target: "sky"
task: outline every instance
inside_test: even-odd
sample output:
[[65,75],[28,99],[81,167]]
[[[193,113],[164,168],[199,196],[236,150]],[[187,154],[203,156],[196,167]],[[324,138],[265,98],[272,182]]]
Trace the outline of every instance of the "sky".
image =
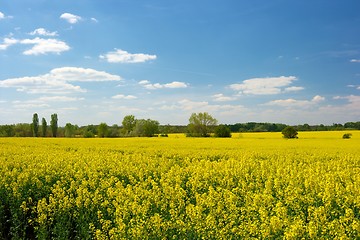
[[57,0],[0,0],[0,124],[31,123],[34,112],[50,121],[51,114],[57,113],[61,127],[68,123],[83,125],[104,123],[120,125],[125,115],[133,115],[137,118],[158,120],[162,124],[187,124],[191,113],[208,112],[221,123],[269,122],[291,124],[328,124],[360,121],[360,0],[271,0],[172,0]]

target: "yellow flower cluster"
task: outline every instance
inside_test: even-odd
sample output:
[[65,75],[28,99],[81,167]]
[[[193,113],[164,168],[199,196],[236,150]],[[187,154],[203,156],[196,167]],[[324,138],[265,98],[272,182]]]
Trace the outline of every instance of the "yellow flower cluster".
[[352,140],[341,139],[341,132],[335,138],[320,132],[302,134],[307,137],[291,140],[282,139],[280,134],[241,134],[229,139],[205,139],[174,137],[164,138],[82,139],[0,138],[0,239],[31,239],[212,239],[247,239],[251,238],[270,239],[284,238],[291,239],[329,238],[334,239],[360,239],[360,137],[360,132],[354,131]]

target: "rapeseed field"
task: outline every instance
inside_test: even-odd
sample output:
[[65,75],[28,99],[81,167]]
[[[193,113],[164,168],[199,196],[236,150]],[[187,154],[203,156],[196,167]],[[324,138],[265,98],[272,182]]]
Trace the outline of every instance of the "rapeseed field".
[[185,138],[182,134],[171,135],[167,138],[74,139],[56,138],[0,138],[0,238],[5,239],[196,239],[356,239],[360,239],[360,131],[351,131],[352,139],[342,139],[343,132],[299,132],[299,139],[284,140],[280,133],[236,133],[230,139],[208,138]]

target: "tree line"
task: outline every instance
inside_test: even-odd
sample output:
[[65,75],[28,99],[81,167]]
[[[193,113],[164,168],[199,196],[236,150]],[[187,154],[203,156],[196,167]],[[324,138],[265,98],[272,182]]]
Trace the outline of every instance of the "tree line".
[[[33,114],[32,123],[24,123],[5,125],[0,125],[0,137],[83,137],[87,138],[98,137],[147,137],[160,136],[165,137],[170,133],[184,133],[189,137],[207,137],[211,136],[222,137],[230,137],[232,132],[281,132],[289,125],[278,123],[259,123],[255,122],[228,124],[218,124],[218,121],[208,113],[194,113],[190,116],[188,125],[160,125],[158,121],[150,119],[136,119],[134,115],[128,115],[123,118],[120,126],[116,124],[110,126],[105,123],[101,123],[97,125],[80,126],[69,123],[62,127],[58,126],[58,115],[55,113],[50,116],[50,123],[49,125],[44,117],[40,120],[37,113]],[[320,131],[343,130],[360,130],[360,122],[348,122],[343,125],[338,123],[326,126],[322,124],[318,125],[312,125],[307,124],[292,126],[296,131]]]

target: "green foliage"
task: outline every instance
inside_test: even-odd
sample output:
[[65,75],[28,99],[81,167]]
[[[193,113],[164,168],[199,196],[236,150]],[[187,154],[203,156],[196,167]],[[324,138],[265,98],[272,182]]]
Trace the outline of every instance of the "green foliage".
[[288,139],[297,138],[298,133],[294,127],[288,126],[282,130],[283,137]]
[[108,136],[108,125],[105,123],[101,123],[98,127],[98,137],[103,138]]
[[33,136],[36,137],[40,136],[39,135],[39,120],[38,115],[36,112],[33,116],[32,123]]
[[58,117],[56,113],[55,113],[51,115],[50,128],[51,126],[52,135],[53,137],[57,137],[58,127]]
[[221,125],[223,124],[220,125],[215,128],[215,137],[225,138],[229,138],[231,137],[231,133],[230,128],[225,125]]
[[47,123],[45,118],[42,118],[42,137],[46,137],[47,135]]
[[0,137],[11,137],[15,136],[15,126],[13,125],[1,125],[0,128]]
[[203,113],[197,113],[199,114],[194,113],[190,116],[189,121],[189,123],[187,129],[187,136],[190,137],[209,137],[211,132],[213,132],[214,128],[217,124],[217,120],[210,115],[209,113],[205,112]]
[[76,130],[75,126],[70,123],[67,123],[65,126],[65,137],[72,138],[70,137],[75,137],[75,130]]
[[132,131],[133,132],[136,125],[136,120],[134,115],[129,115],[125,116],[122,122],[123,129],[123,133],[126,135],[131,135]]
[[352,135],[351,133],[345,133],[342,138],[345,139],[350,139]]
[[152,137],[159,133],[159,122],[155,120],[147,119],[148,120],[142,119],[138,119],[140,120],[136,120],[135,130],[134,130],[136,135],[140,137]]

